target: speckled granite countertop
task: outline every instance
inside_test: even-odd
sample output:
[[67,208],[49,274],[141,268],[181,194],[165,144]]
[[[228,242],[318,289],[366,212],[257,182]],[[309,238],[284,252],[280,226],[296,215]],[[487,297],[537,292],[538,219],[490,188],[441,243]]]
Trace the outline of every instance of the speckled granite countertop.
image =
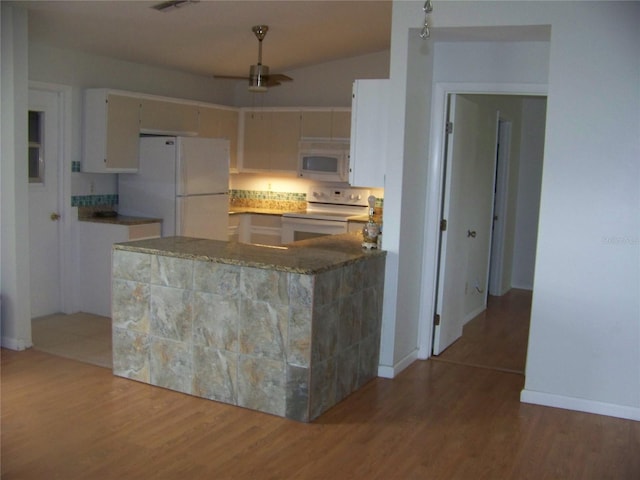
[[360,232],[329,236],[296,242],[280,247],[267,246],[184,237],[168,237],[115,244],[114,249],[204,261],[304,274],[315,274],[353,263],[366,256],[375,256],[386,255],[386,252],[378,250],[366,250],[361,247],[362,237]]
[[162,222],[162,219],[156,218],[141,217],[137,217],[121,215],[118,215],[113,217],[85,217],[77,219],[80,221],[98,223],[123,225],[128,226]]

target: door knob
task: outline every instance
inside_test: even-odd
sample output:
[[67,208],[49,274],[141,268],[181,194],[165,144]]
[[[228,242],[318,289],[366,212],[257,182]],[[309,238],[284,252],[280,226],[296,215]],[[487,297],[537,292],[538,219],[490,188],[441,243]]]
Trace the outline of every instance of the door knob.
[[467,237],[470,237],[475,238],[476,236],[476,231],[474,231],[468,230],[467,235]]
[[60,219],[60,215],[57,213],[53,212],[52,214],[51,212],[50,218],[52,221],[56,221]]

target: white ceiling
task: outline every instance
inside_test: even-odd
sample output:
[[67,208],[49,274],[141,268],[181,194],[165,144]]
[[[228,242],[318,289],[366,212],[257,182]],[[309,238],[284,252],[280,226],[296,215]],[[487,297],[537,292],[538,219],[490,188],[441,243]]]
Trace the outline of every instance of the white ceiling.
[[106,1],[87,0],[75,1],[41,1],[12,2],[29,10],[29,41],[44,43],[66,49],[78,50],[129,61],[165,67],[202,75],[247,75],[249,65],[257,62],[258,42],[251,30],[252,25],[265,24],[270,28],[263,44],[263,62],[275,73],[309,65],[381,51],[390,48],[391,2],[387,0],[358,1],[290,0],[205,0],[166,12],[160,12],[150,7],[161,1],[132,1],[128,0]]

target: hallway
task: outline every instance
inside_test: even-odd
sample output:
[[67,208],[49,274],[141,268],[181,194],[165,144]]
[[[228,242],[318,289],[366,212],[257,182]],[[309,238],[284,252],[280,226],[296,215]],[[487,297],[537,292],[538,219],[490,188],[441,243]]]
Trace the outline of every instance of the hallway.
[[484,312],[474,318],[464,326],[462,337],[438,356],[431,357],[433,360],[484,368],[488,368],[513,373],[524,374],[525,368],[531,308],[532,292],[527,290],[512,289],[501,297],[489,296],[487,308]]

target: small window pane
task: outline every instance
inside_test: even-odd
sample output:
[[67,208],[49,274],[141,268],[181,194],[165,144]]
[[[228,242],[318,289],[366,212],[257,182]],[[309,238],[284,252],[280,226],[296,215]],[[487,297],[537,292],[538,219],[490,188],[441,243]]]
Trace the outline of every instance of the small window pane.
[[29,147],[29,176],[30,182],[36,181],[40,181],[39,169],[40,165],[40,147]]
[[29,111],[28,118],[28,138],[29,142],[28,149],[28,171],[30,183],[44,183],[44,161],[43,140],[42,136],[44,115],[43,112],[33,111]]
[[40,126],[41,118],[41,112],[33,111],[29,111],[28,119],[29,123],[28,135],[29,137],[28,139],[30,143],[41,143]]

